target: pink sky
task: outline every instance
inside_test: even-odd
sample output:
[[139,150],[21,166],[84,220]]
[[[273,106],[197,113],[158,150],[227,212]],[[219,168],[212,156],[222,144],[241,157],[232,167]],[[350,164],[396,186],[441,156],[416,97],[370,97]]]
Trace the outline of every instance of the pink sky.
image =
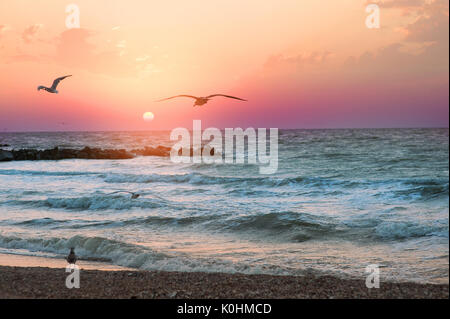
[[[192,127],[192,120],[201,119],[204,127],[220,127],[337,128],[346,127],[448,127],[449,104],[449,9],[447,0],[387,0],[383,1],[349,0],[331,0],[313,1],[283,0],[171,1],[77,0],[68,2],[15,0],[0,2],[0,131],[105,130],[154,130]],[[180,99],[159,103],[154,100],[178,94],[207,95],[215,93],[229,94],[246,98],[248,102],[217,98],[201,108],[193,108],[191,99]],[[379,3],[381,24],[380,29],[368,29],[365,24],[367,3]],[[80,9],[80,29],[66,29],[66,5],[76,3]],[[67,74],[74,76],[61,82],[58,95],[36,90],[38,85],[50,85],[54,78]],[[156,115],[152,122],[144,122],[141,115],[148,110]]]

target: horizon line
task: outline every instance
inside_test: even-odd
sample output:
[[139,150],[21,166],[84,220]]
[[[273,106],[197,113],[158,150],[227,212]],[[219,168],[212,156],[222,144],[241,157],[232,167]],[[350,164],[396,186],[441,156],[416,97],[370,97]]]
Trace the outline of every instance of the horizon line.
[[[92,133],[105,132],[103,133],[112,132],[164,132],[171,131],[174,129],[156,129],[152,130],[66,130],[62,131],[60,130],[56,130],[18,131],[0,131],[0,134],[9,133]],[[421,127],[361,127],[323,128],[277,128],[280,130],[353,130],[372,130],[395,129],[449,129],[449,127],[435,126],[437,127]],[[224,130],[227,128],[219,128],[219,130]],[[232,129],[240,128],[245,129],[242,127],[236,127]],[[269,129],[272,127],[268,127],[265,129]],[[246,128],[251,128],[250,126]]]

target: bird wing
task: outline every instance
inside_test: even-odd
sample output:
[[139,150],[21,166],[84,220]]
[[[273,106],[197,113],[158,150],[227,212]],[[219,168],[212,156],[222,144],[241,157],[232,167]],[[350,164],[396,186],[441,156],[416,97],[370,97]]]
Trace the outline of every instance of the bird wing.
[[60,81],[68,77],[72,76],[73,75],[68,75],[66,76],[60,77],[54,80],[52,85],[51,88],[51,89],[55,90]]
[[110,193],[106,195],[110,195],[118,193],[128,193],[133,194],[131,192],[122,190],[118,190],[120,191],[115,191],[111,193]]
[[188,95],[179,95],[175,96],[163,99],[157,101],[155,102],[159,102],[175,98],[180,97],[187,97],[195,99],[197,99],[199,98],[194,96]]
[[247,101],[247,100],[232,96],[220,94],[216,94],[212,95],[205,97],[209,99],[217,96],[220,96],[230,98],[239,100],[243,101]]

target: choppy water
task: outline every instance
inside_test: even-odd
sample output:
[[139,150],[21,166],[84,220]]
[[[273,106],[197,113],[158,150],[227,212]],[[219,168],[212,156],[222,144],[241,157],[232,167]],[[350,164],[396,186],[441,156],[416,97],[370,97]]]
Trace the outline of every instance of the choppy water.
[[[139,157],[127,160],[81,160],[0,162],[0,252],[56,257],[66,255],[69,247],[75,246],[77,254],[86,259],[105,260],[117,265],[147,269],[285,274],[299,275],[310,272],[355,276],[365,280],[365,266],[378,263],[381,267],[381,279],[430,282],[448,282],[449,144],[448,129],[383,129],[377,130],[281,130],[279,138],[279,169],[275,175],[260,175],[257,165],[241,165],[175,164],[163,157]],[[169,132],[148,133],[115,132],[111,133],[0,133],[0,143],[11,144],[10,148],[93,147],[130,149],[161,145],[170,146]],[[132,200],[126,193],[106,195],[117,190],[127,190],[140,193],[141,197]]]

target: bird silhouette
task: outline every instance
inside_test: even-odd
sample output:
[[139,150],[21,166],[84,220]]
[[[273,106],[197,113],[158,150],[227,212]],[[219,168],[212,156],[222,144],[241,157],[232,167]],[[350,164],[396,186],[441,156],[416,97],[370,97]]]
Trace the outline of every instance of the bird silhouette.
[[59,83],[59,82],[68,77],[72,76],[73,75],[69,75],[61,77],[60,77],[54,80],[52,85],[50,88],[45,86],[38,86],[37,90],[39,91],[42,89],[50,93],[54,93],[57,94],[58,92],[56,89]]
[[204,104],[208,103],[208,101],[214,97],[218,97],[219,96],[228,98],[235,99],[243,101],[247,101],[247,100],[232,96],[228,95],[220,94],[214,94],[204,97],[198,97],[190,95],[179,95],[163,99],[156,101],[157,102],[165,101],[171,99],[179,97],[186,97],[195,99],[195,103],[194,103],[193,107],[198,106],[204,105]]
[[75,264],[77,260],[77,258],[74,251],[74,248],[70,248],[70,252],[66,259],[69,264]]
[[107,194],[110,195],[118,193],[127,193],[131,194],[131,199],[137,199],[140,195],[140,194],[128,191],[124,191],[121,190],[117,191]]

